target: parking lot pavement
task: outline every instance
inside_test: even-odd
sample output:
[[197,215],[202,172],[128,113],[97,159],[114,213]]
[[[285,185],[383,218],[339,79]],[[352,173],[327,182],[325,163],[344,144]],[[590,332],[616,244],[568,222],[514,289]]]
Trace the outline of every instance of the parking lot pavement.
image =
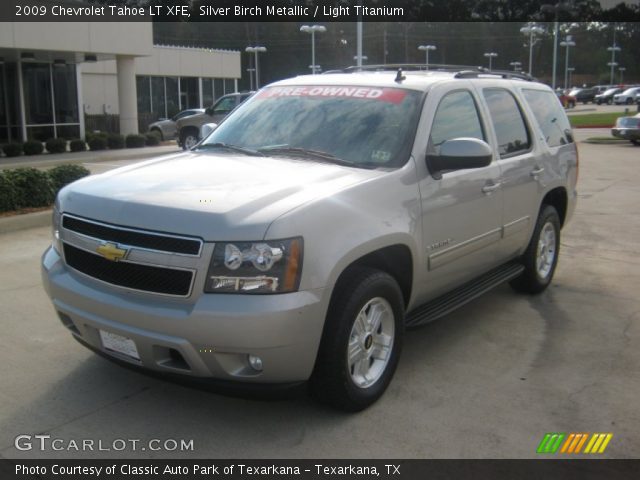
[[[603,457],[635,458],[640,450],[640,382],[640,300],[637,295],[640,282],[640,237],[638,148],[630,145],[580,145],[580,198],[575,216],[563,234],[560,263],[553,286],[540,296],[521,296],[503,286],[431,325],[409,332],[395,379],[381,401],[360,414],[350,415],[332,411],[301,396],[270,402],[227,397],[159,381],[119,367],[96,356],[77,344],[60,324],[41,286],[38,259],[49,242],[49,230],[43,227],[0,236],[0,314],[3,330],[0,339],[0,455],[7,458],[48,457],[98,458],[103,457],[288,458],[357,457],[436,458],[535,457],[535,450],[545,432],[610,432],[614,435]],[[193,439],[194,452],[115,451],[18,451],[13,447],[16,435],[44,433],[68,442],[91,439],[111,448],[115,439]]]

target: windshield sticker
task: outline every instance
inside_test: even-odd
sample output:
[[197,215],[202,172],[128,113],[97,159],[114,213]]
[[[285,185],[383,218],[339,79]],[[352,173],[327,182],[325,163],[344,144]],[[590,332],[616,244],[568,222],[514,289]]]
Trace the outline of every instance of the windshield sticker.
[[272,87],[264,90],[258,94],[258,98],[305,97],[325,97],[336,98],[340,97],[382,101],[396,104],[400,104],[404,99],[406,95],[406,91],[401,89],[389,88],[356,87],[336,86],[296,86],[294,87]]
[[374,163],[379,163],[383,164],[388,162],[391,158],[391,153],[387,151],[378,150],[374,150],[371,154],[371,161]]

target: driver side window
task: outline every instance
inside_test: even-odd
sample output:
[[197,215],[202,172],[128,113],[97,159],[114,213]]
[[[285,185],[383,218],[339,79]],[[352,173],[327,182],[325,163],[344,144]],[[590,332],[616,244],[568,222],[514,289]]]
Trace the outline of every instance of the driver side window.
[[475,138],[486,141],[484,131],[480,120],[475,102],[470,92],[466,90],[457,90],[448,94],[440,101],[433,122],[430,135],[428,148],[430,154],[437,154],[439,150],[440,145],[446,141],[456,138],[465,137]]
[[228,97],[226,98],[221,100],[214,108],[214,113],[223,113],[230,112],[235,106],[235,98],[233,97]]

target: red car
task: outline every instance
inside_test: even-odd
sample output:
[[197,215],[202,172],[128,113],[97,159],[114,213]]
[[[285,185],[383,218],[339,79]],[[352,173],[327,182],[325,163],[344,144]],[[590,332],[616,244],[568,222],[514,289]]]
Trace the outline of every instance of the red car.
[[560,102],[564,108],[574,108],[576,104],[576,97],[568,94],[566,94],[563,92],[556,92],[557,95]]

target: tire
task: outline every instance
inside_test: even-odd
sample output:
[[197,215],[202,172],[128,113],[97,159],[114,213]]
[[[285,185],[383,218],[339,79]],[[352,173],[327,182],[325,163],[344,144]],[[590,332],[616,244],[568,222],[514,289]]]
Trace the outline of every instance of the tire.
[[555,208],[549,205],[543,205],[540,212],[531,240],[521,260],[525,268],[522,274],[510,282],[511,286],[517,291],[532,294],[540,293],[546,289],[551,282],[557,265],[560,243],[560,221],[559,216]]
[[613,100],[612,99],[608,99],[607,101],[607,105],[611,105],[613,104]]
[[199,139],[196,130],[189,128],[181,131],[180,138],[180,142],[182,149],[186,151],[190,149],[198,143]]
[[631,140],[631,143],[636,146],[640,146],[640,140]]
[[633,103],[633,99],[629,98],[627,98],[625,102],[626,105],[631,105]]
[[165,140],[161,130],[157,128],[154,128],[150,130],[152,133],[156,133],[158,134],[161,141]]
[[[315,368],[310,383],[312,395],[318,400],[341,410],[353,412],[365,409],[382,396],[391,381],[400,357],[404,327],[404,303],[401,291],[396,281],[388,274],[372,268],[354,267],[343,274],[335,288],[327,316]],[[349,359],[350,353],[359,360]]]

